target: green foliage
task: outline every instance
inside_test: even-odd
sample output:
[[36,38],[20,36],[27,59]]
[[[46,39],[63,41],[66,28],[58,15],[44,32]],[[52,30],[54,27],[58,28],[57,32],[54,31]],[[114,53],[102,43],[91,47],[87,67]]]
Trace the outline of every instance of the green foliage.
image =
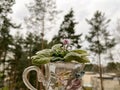
[[95,71],[93,69],[94,65],[92,64],[86,64],[84,70],[87,71]]
[[[53,51],[50,49],[46,49],[39,51],[36,53],[38,56],[38,57],[35,58],[42,57],[47,57],[52,55]],[[33,56],[33,58],[34,58],[34,57]]]
[[32,63],[35,65],[39,65],[38,66],[42,64],[46,64],[49,63],[52,58],[53,57],[42,57],[38,59],[33,59]]
[[110,21],[110,19],[106,19],[105,14],[98,11],[96,11],[94,15],[94,17],[89,20],[88,19],[86,20],[91,27],[89,33],[86,37],[87,41],[90,43],[89,48],[89,50],[97,54],[99,54],[103,53],[107,50],[115,46],[115,40],[114,38],[110,39],[110,35],[111,36],[108,30],[107,29],[108,24]]
[[76,61],[80,63],[85,63],[89,62],[88,58],[86,57],[87,53],[86,51],[82,50],[75,50],[69,51],[66,49],[65,49],[64,45],[60,44],[58,44],[54,45],[51,49],[45,49],[40,51],[36,53],[37,54],[33,56],[32,59],[33,64],[36,65],[40,66],[42,64],[46,64],[47,63],[59,61],[66,62]]
[[[37,51],[42,49],[41,46],[41,36],[39,35],[34,34],[36,33],[28,33],[26,37],[24,37],[21,35],[19,34],[21,33],[17,33],[15,36],[14,38],[13,36],[13,46],[10,51],[11,51],[11,52],[13,56],[13,58],[9,59],[9,66],[12,68],[8,69],[9,73],[8,74],[10,78],[11,83],[9,84],[13,87],[12,88],[11,90],[13,90],[13,88],[19,90],[20,88],[25,89],[26,89],[26,87],[23,82],[22,78],[22,74],[25,68],[31,65],[31,56],[33,56]],[[34,75],[35,72],[32,72],[30,75],[30,80],[33,85],[37,84],[36,83],[34,80],[36,79]],[[48,41],[44,40],[45,41],[44,46],[47,47],[47,42]]]
[[73,52],[84,55],[88,55],[87,52],[88,51],[77,49],[79,50],[71,50],[71,52]]
[[12,83],[9,85],[12,85],[12,87],[13,85],[12,90],[13,88],[18,89],[19,87],[24,88],[25,86],[23,83],[22,79],[22,75],[23,71],[28,65],[29,61],[28,62],[26,54],[23,50],[23,44],[24,40],[23,37],[18,34],[14,37],[13,44],[14,48],[11,49],[13,50],[11,50],[13,54],[14,58],[12,58],[9,62],[9,66],[12,68],[8,70],[11,71],[9,73],[9,77],[12,79],[10,79]]
[[0,80],[3,76],[3,73],[1,71],[0,74]]
[[86,58],[86,57],[81,54],[75,53],[76,52],[71,52],[67,54],[66,54],[64,58],[65,59],[65,63],[66,62],[76,61],[80,63],[86,63],[90,61]]
[[92,87],[84,87],[83,90],[92,90]]
[[7,16],[9,14],[7,13],[12,13],[12,7],[15,3],[15,0],[3,0],[5,1],[1,1],[0,6],[0,13],[1,15],[0,16]]
[[50,61],[52,62],[63,61],[64,61],[64,58],[58,57],[52,57]]
[[84,70],[87,71],[94,72],[98,73],[99,71],[99,66],[95,64],[86,64]]
[[88,19],[86,20],[91,27],[89,33],[86,37],[86,39],[89,43],[89,47],[88,49],[95,54],[96,54],[99,62],[99,69],[100,73],[99,71],[100,76],[101,86],[101,90],[104,90],[103,84],[102,71],[101,59],[101,55],[104,53],[108,53],[107,51],[111,49],[111,48],[115,46],[115,41],[112,37],[112,39],[110,38],[110,34],[108,30],[107,31],[108,24],[110,21],[110,19],[106,19],[105,14],[98,11],[96,11],[93,17],[93,19],[92,17],[89,21]]
[[112,72],[116,73],[120,71],[120,63],[109,62],[106,67],[106,69],[108,72]]
[[[7,63],[9,65],[4,70],[0,76],[2,80],[2,82],[0,79],[0,83],[4,83],[4,78],[2,78],[6,75],[3,75],[6,69],[7,74],[7,78],[8,76],[10,78],[8,82],[7,82],[11,86],[6,88],[12,90],[18,90],[21,88],[24,90],[26,90],[26,88],[23,82],[22,77],[23,70],[27,67],[31,65],[31,57],[38,51],[42,49],[41,41],[42,39],[42,35],[34,33],[29,33],[25,36],[27,37],[20,36],[19,32],[14,38],[10,33],[10,29],[13,28],[18,28],[21,26],[14,23],[12,23],[12,21],[8,16],[9,13],[12,13],[12,8],[11,8],[14,4],[15,3],[14,0],[2,0],[0,4],[0,19],[2,23],[0,23],[0,61],[3,65]],[[46,18],[41,17],[42,15],[43,17],[46,12],[45,8],[46,9],[49,9],[48,12],[50,14],[49,17],[45,15],[45,17],[49,18],[49,21],[51,21],[56,12],[57,11],[53,10],[50,9],[54,6],[51,1],[47,0],[47,2],[40,3],[42,2],[38,0],[35,0],[36,3],[35,6],[31,7],[28,6],[29,10],[30,10],[32,15],[34,15],[27,19],[31,19],[29,24],[30,24],[31,28],[33,26],[35,26],[35,30],[36,28],[41,30],[42,22],[47,26],[45,22],[44,22]],[[44,63],[42,62],[46,63],[58,61],[64,61],[64,56],[70,51],[65,51],[58,46],[56,46],[52,48],[52,51],[47,49],[43,52],[43,50],[41,53],[41,51],[37,53],[38,57],[34,57],[38,59],[36,59],[35,64],[40,65]],[[72,36],[72,35],[74,32],[73,30],[72,32],[72,27],[74,27],[74,22],[71,21],[70,27],[69,29],[71,33],[71,37],[73,39],[77,38],[74,42],[78,42],[76,41],[78,38],[76,37],[80,35]],[[31,76],[30,74],[30,79],[31,83],[36,84],[35,79],[35,75],[33,71]],[[47,40],[43,40],[44,42],[44,48],[48,48],[48,45]],[[50,6],[51,8],[47,7],[43,7],[44,5],[41,4],[45,3],[50,4],[45,6]],[[33,21],[31,20],[35,20],[35,22]],[[43,57],[42,59],[39,57]],[[67,15],[66,18],[68,18]],[[49,56],[51,57],[46,57]],[[38,8],[39,7],[41,8]],[[43,26],[44,28],[44,25]],[[38,28],[37,27],[38,25]]]
[[9,90],[9,88],[10,87],[6,86],[2,88],[0,88],[0,90]]
[[71,46],[78,48],[81,48],[81,38],[82,34],[80,34],[76,35],[75,32],[75,25],[77,24],[74,20],[73,10],[71,9],[69,13],[64,16],[64,19],[62,23],[58,32],[58,35],[54,36],[51,42],[50,41],[50,46],[53,46],[55,44],[61,43],[61,40],[65,39],[65,38],[70,40],[71,42]]
[[[14,60],[12,59],[11,58],[12,50],[14,45],[13,44],[13,37],[10,33],[10,29],[13,29],[21,27],[19,26],[21,25],[16,25],[16,23],[13,23],[11,18],[8,17],[8,15],[12,13],[12,6],[14,5],[15,1],[16,0],[2,0],[4,1],[0,1],[0,23],[1,21],[0,26],[0,65],[3,65],[3,70],[2,72],[4,77],[2,79],[0,83],[1,83],[3,84],[3,88],[5,83],[4,84],[4,80],[8,75],[10,79],[11,80],[12,80],[11,78],[11,76],[9,76],[10,73],[11,70],[10,69],[12,62],[11,64],[11,60]],[[14,82],[12,81],[11,81],[11,83]],[[6,65],[7,62],[7,67]],[[8,73],[5,73],[6,72]]]

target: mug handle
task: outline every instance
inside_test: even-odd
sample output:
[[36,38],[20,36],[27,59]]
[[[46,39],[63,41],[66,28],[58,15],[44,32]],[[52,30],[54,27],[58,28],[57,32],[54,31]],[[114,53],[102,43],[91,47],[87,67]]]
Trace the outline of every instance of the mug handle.
[[22,76],[24,84],[26,85],[28,89],[33,90],[38,90],[36,88],[31,85],[27,77],[30,71],[36,71],[37,73],[37,77],[39,82],[41,82],[45,83],[45,78],[42,72],[39,67],[35,66],[30,66],[28,67],[24,70],[24,71]]

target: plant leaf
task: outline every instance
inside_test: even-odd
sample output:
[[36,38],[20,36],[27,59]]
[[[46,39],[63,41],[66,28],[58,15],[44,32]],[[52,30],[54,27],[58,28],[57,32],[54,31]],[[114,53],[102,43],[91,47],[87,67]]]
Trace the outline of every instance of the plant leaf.
[[32,62],[33,64],[39,66],[43,64],[45,64],[49,63],[52,58],[53,57],[43,57],[45,58],[33,59]]
[[84,50],[76,49],[78,50],[73,50],[70,52],[74,52],[80,54],[86,54],[88,53]]
[[85,63],[89,62],[89,60],[83,56],[79,54],[74,52],[71,52],[67,54],[64,58],[66,62],[70,62],[74,60],[75,61],[79,62],[80,63]]
[[42,55],[46,57],[48,57],[52,55],[53,51],[50,49],[46,49],[39,51],[35,54],[40,57]]
[[61,50],[62,44],[55,44],[52,48],[52,50],[58,51]]

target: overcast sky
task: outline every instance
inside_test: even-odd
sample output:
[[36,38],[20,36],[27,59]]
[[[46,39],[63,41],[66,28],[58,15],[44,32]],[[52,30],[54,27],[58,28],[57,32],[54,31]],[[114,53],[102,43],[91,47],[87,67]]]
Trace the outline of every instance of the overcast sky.
[[[86,18],[90,19],[92,17],[96,10],[101,10],[99,11],[105,12],[105,14],[108,18],[112,20],[110,23],[110,30],[116,29],[115,28],[116,21],[119,17],[120,19],[120,0],[56,0],[56,2],[58,10],[62,10],[63,12],[61,13],[61,17],[58,24],[58,29],[59,27],[60,22],[62,22],[62,19],[66,13],[67,14],[70,10],[72,8],[73,8],[75,16],[76,21],[80,23],[77,25],[76,26],[76,33],[82,33],[86,34],[87,33],[89,29],[89,25],[87,24],[85,20]],[[28,12],[25,6],[25,4],[33,0],[16,0],[16,4],[13,7],[13,19],[19,23],[23,23],[23,20],[26,15],[27,17]],[[53,35],[57,33],[53,33],[59,30],[52,30],[52,31],[48,33],[47,38],[51,38],[51,34]]]

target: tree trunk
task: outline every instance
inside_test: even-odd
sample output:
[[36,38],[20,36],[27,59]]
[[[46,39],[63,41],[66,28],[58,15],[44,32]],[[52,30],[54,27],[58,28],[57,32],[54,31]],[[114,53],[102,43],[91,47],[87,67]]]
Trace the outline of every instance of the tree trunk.
[[99,32],[97,32],[97,38],[98,44],[97,42],[98,46],[98,54],[99,66],[99,70],[100,80],[101,90],[104,90],[103,81],[102,75],[102,71],[101,58],[100,45],[99,46],[100,41]]
[[103,81],[102,74],[102,70],[101,61],[101,57],[99,53],[98,57],[99,61],[99,70],[100,78],[101,90],[104,90]]
[[[5,63],[7,54],[7,50],[5,50],[3,58],[3,75],[5,76]],[[5,77],[4,77],[3,82],[3,88],[5,84],[4,80],[5,78]]]
[[[43,15],[42,28],[42,33],[41,31],[42,39],[42,47],[40,48],[44,49],[44,37],[45,25],[45,13],[44,11]],[[40,90],[44,90],[44,87],[42,83],[40,81]],[[44,65],[40,65],[42,66],[40,67],[42,71],[43,75],[44,73]],[[46,2],[44,5],[44,8],[46,8]]]

